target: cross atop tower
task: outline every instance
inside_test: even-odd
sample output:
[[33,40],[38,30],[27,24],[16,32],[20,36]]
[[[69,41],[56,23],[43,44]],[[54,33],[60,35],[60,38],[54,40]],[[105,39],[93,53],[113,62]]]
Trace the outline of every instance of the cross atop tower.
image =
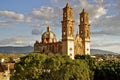
[[66,7],[70,7],[69,2],[68,4],[67,2]]
[[83,7],[82,13],[83,12],[85,11]]
[[47,29],[48,32],[52,31],[51,30],[50,26],[48,26]]

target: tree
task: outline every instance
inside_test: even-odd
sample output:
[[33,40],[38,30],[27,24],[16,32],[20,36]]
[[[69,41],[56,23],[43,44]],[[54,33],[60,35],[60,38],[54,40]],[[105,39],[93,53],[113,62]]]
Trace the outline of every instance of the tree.
[[120,62],[101,62],[100,61],[99,66],[98,65],[95,71],[94,80],[119,80],[120,78]]
[[52,56],[50,57],[43,54],[30,54],[30,55],[23,57],[19,63],[15,64],[15,68],[16,72],[15,73],[11,78],[11,80],[90,80],[89,77],[89,70],[88,66],[86,62],[82,60],[73,60],[69,58],[69,56],[64,55],[60,55]]
[[46,61],[47,56],[42,54],[30,54],[26,56],[21,58],[19,63],[16,63],[15,66],[15,71],[16,69],[15,73],[11,78],[11,80],[34,80],[32,79],[37,80],[38,80],[39,76],[42,74],[42,70],[45,59]]
[[45,65],[46,66],[48,67],[45,69],[50,69],[49,75],[48,73],[45,77],[44,75],[45,75],[44,73],[41,79],[44,80],[49,80],[47,79],[52,80],[89,80],[89,69],[87,63],[85,61],[75,60],[70,59],[68,56],[59,56],[61,55],[57,56],[51,57],[47,59],[46,58]]
[[82,60],[86,60],[84,61],[88,64],[90,71],[89,76],[90,74],[90,79],[93,80],[94,76],[94,72],[96,68],[97,63],[96,62],[95,58],[93,58],[89,55],[77,55],[76,54],[75,59]]

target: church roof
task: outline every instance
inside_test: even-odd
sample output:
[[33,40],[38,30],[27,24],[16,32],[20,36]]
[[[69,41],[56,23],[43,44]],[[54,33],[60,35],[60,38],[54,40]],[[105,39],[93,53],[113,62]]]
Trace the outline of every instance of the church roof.
[[47,31],[43,33],[42,38],[56,38],[56,34],[55,36],[54,32],[51,31],[49,25],[47,28]]
[[1,62],[0,65],[0,72],[5,72],[3,71],[7,70],[7,68],[4,64],[3,66]]

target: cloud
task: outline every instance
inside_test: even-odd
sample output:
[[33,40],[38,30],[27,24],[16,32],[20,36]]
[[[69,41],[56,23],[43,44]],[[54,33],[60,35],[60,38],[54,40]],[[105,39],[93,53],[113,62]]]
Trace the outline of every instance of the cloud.
[[116,0],[115,8],[119,11],[120,11],[120,0]]
[[32,30],[32,35],[39,35],[43,33],[43,30],[35,29]]
[[[73,8],[75,12],[75,18],[77,21],[79,15],[78,14],[82,11],[83,7],[86,10],[86,12],[88,12],[89,15],[89,19],[91,24],[95,20],[95,21],[97,20],[106,14],[107,14],[107,10],[105,9],[106,4],[104,2],[101,2],[101,5],[97,2],[95,4],[91,4],[88,2],[88,0],[79,0],[79,3],[74,6]],[[98,0],[97,1],[98,1]],[[79,13],[78,12],[79,12]]]
[[103,3],[103,0],[94,0],[95,2],[100,4]]
[[[107,2],[106,2],[103,0],[95,0],[91,1],[95,4],[91,4],[90,1],[86,0],[73,0],[75,1],[71,0],[51,0],[54,2],[59,5],[63,4],[64,1],[65,5],[68,1],[69,3],[73,9],[74,11],[75,27],[79,27],[77,26],[81,23],[79,21],[79,17],[78,17],[80,12],[81,12],[84,7],[85,9],[89,14],[89,20],[92,28],[93,26],[94,28],[94,30],[100,29],[99,33],[98,31],[94,32],[94,34],[98,34],[113,35],[119,35],[120,28],[119,27],[120,23],[119,22],[120,17],[119,17],[120,15],[108,15],[111,10],[109,8],[105,8],[107,7],[111,4]],[[61,26],[60,22],[62,19],[62,10],[60,6],[60,8],[52,7],[47,7],[43,6],[37,9],[34,9],[32,12],[34,16],[37,16],[35,17],[40,19],[38,20],[44,20],[42,21],[44,22],[40,21],[41,23],[38,25],[40,26],[44,26],[50,24],[52,24],[54,26]],[[117,1],[117,7],[120,2],[119,0],[118,0]],[[61,2],[63,3],[60,3]]]
[[[105,0],[94,0],[94,4],[91,4],[86,0],[83,1],[83,0],[80,1],[81,5],[82,6],[77,6],[75,9],[76,10],[78,11],[77,7],[85,7],[86,10],[89,14],[89,18],[91,26],[91,30],[92,29],[91,31],[93,35],[94,33],[94,36],[100,34],[100,35],[104,35],[119,36],[120,34],[120,26],[119,28],[120,22],[119,24],[120,18],[120,11],[119,9],[120,5],[120,1],[118,0],[114,1],[114,4],[113,1],[105,2]],[[79,23],[79,19],[78,21],[77,25]],[[93,29],[95,31],[92,31]],[[76,18],[77,20],[77,17]]]
[[34,17],[35,15],[37,19],[38,18],[42,20],[46,20],[47,18],[47,20],[54,19],[57,15],[56,13],[55,15],[54,9],[51,7],[45,7],[43,6],[37,9],[33,9],[32,14],[33,12]]
[[[0,41],[0,46],[33,46],[35,42],[35,40],[38,40],[40,38],[37,36],[13,36],[15,37],[5,38],[1,40]],[[32,37],[34,38],[31,38]]]
[[16,12],[8,11],[0,11],[0,15],[3,16],[10,18],[11,18],[19,20],[24,19],[24,15],[15,13]]
[[0,46],[22,46],[29,45],[29,42],[27,37],[19,36],[15,36],[17,37],[12,37],[1,40],[0,41]]
[[19,24],[24,23],[30,23],[32,20],[31,16],[26,16],[23,14],[17,13],[13,11],[9,11],[5,10],[6,11],[0,11],[0,27],[6,28],[10,28],[17,27]]
[[42,23],[44,24],[35,24],[30,27],[32,27],[36,28],[47,27],[47,23]]
[[11,22],[30,22],[31,20],[31,18],[30,17],[26,17],[22,14],[11,11],[9,11],[5,10],[7,11],[0,11],[0,17],[2,17],[6,19],[6,21]]
[[[59,23],[58,22],[60,23],[61,19],[62,15],[62,11],[61,8],[57,7],[41,6],[43,7],[38,8],[34,8],[32,12],[34,23],[33,24],[34,26],[33,27],[39,26],[43,26],[41,27],[49,25],[53,26],[57,26],[55,25]],[[58,25],[60,26],[62,24]]]
[[107,47],[115,45],[115,46],[119,46],[120,44],[120,42],[117,40],[115,41],[107,39],[103,39],[105,40],[92,40],[92,42],[91,46],[94,47]]
[[[104,39],[98,38],[100,39],[95,39],[95,37],[93,40],[92,38],[91,44],[91,48],[95,49],[99,49],[106,50],[118,53],[120,53],[120,50],[118,48],[120,44],[119,39],[117,39],[114,37],[112,37],[116,39],[117,40],[111,39],[110,40],[108,36],[104,36]],[[96,36],[96,37],[97,38],[102,36]],[[118,38],[118,37],[117,36],[117,38]]]
[[54,3],[57,3],[59,1],[57,0],[50,0]]
[[101,28],[101,31],[97,32],[94,32],[94,34],[101,34],[110,35],[115,36],[113,35],[119,36],[120,34],[120,26],[119,28],[120,22],[119,24],[120,18],[120,13],[119,15],[109,16],[107,16],[103,18],[99,19],[99,20],[94,22],[93,25],[96,29]]
[[[107,9],[105,9],[105,8],[107,4],[102,0],[98,0],[100,1],[96,0],[94,2],[94,4],[92,4],[87,0],[51,0],[52,2],[51,6],[52,4],[53,6],[54,2],[57,7],[43,6],[42,7],[33,9],[32,14],[36,17],[34,18],[41,22],[40,24],[42,25],[43,24],[47,24],[45,25],[51,24],[49,25],[60,26],[61,28],[61,23],[60,23],[62,20],[62,12],[63,14],[62,8],[64,8],[67,2],[70,4],[74,11],[73,11],[75,22],[75,27],[78,27],[79,23],[80,25],[79,18],[79,14],[82,10],[84,7],[85,9],[89,14],[89,19],[91,24],[92,23],[94,22],[103,16],[107,14]],[[60,6],[62,5],[63,7]]]
[[19,20],[23,20],[24,19],[24,15],[23,14],[19,14],[11,11],[0,11],[0,16],[4,16],[5,17],[14,19]]
[[96,7],[96,11],[92,11],[97,13],[96,14],[94,17],[94,18],[98,19],[97,18],[101,17],[101,16],[106,14],[107,13],[106,9],[102,8],[104,7],[98,6],[100,7]]

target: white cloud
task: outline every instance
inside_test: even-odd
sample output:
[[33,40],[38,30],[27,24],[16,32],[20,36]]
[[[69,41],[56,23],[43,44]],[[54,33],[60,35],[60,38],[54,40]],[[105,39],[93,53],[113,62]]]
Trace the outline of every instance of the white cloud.
[[[97,3],[93,5],[93,4],[88,3],[88,1],[86,0],[85,1],[83,5],[81,0],[82,7],[81,5],[81,7],[85,8],[89,14],[90,21],[91,20],[93,20],[98,19],[104,15],[107,14],[107,10],[106,10],[104,5],[100,5]],[[87,5],[87,6],[86,7],[86,5]]]
[[103,3],[104,0],[94,0],[95,2],[99,4]]
[[34,17],[35,15],[37,19],[38,18],[42,20],[48,19],[49,20],[54,18],[58,15],[56,13],[55,15],[54,9],[51,7],[44,7],[42,6],[41,8],[37,9],[33,9],[32,14],[33,12]]
[[59,1],[57,0],[50,0],[54,3],[57,3]]
[[0,16],[4,16],[5,17],[14,19],[19,20],[23,20],[24,19],[24,15],[23,14],[19,14],[11,11],[0,11]]
[[96,13],[99,13],[95,15],[95,19],[96,18],[102,17],[101,16],[106,14],[108,12],[102,7],[98,7],[98,9],[96,9]]
[[[53,7],[43,6],[42,7],[33,9],[32,14],[33,14],[33,18],[34,24],[33,22],[33,27],[39,27],[37,26],[41,27],[45,27],[49,25],[53,26],[51,27],[56,26],[55,23],[56,25],[59,21],[60,24],[61,19],[62,15],[62,11],[61,8],[57,7],[51,8]],[[60,26],[61,24],[58,25]]]
[[110,19],[116,16],[114,15],[109,15],[111,16],[107,16],[105,17]]
[[26,17],[22,14],[11,11],[0,11],[0,17],[4,17],[7,21],[14,22],[30,22],[31,20],[31,18],[30,17]]

